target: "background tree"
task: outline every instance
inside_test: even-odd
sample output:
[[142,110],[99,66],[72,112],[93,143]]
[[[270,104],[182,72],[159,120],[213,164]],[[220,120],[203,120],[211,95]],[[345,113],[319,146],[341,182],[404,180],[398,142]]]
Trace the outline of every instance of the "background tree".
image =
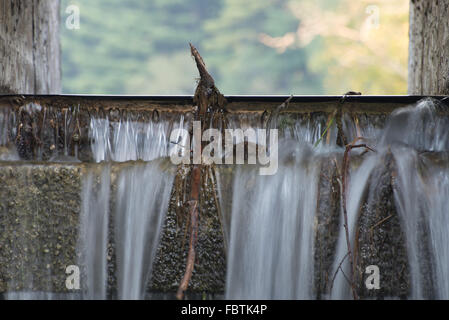
[[[62,0],[62,19],[66,18],[64,8],[70,4],[77,4],[81,10],[81,30],[62,29],[64,91],[69,93],[136,94],[191,94],[194,90],[197,73],[188,52],[188,42],[193,42],[207,59],[209,70],[214,77],[219,88],[226,94],[338,94],[351,90],[361,91],[365,94],[405,94],[407,89],[408,0],[363,0],[359,1],[339,0],[156,0],[152,1],[120,0]],[[374,5],[378,9],[379,19],[378,28],[373,28],[367,8]]]
[[366,94],[405,94],[407,81],[408,15],[408,1],[398,0],[383,1],[385,0],[356,1],[342,0],[337,2],[301,0],[303,1],[289,1],[289,8],[299,22],[296,30],[280,37],[274,38],[264,34],[261,39],[266,45],[281,50],[291,47],[308,47],[315,41],[321,41],[320,49],[316,50],[308,61],[308,65],[311,70],[323,75],[323,85],[326,92],[345,92],[349,89],[362,92]]

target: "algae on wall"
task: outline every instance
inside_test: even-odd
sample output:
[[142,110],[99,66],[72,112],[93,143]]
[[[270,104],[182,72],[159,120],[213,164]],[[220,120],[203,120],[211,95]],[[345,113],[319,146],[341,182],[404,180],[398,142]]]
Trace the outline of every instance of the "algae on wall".
[[[104,164],[59,163],[3,162],[0,166],[0,250],[0,293],[24,292],[71,293],[79,293],[67,289],[65,282],[67,277],[66,268],[71,265],[79,265],[81,272],[81,292],[85,289],[86,282],[85,266],[79,264],[82,259],[79,245],[83,179],[90,171],[98,171]],[[225,268],[225,257],[220,222],[209,189],[203,195],[203,209],[200,224],[198,251],[198,260],[188,295],[200,297],[203,293],[212,294],[222,294],[224,290]],[[182,246],[186,219],[176,215],[176,194],[172,192],[169,210],[164,225],[162,237],[151,281],[148,285],[146,292],[174,294],[183,273],[186,246]],[[111,175],[107,256],[103,256],[107,265],[107,285],[108,297],[116,297],[117,284],[116,247],[114,237],[114,213],[116,200],[114,196],[117,188],[117,176],[121,170],[133,165],[134,162],[112,164],[110,171]]]
[[77,252],[78,226],[81,201],[80,196],[82,167],[75,165],[54,164],[50,165],[19,163],[0,163],[0,196],[2,200],[0,204],[0,292],[29,291],[68,292],[65,283],[67,266],[77,264]]

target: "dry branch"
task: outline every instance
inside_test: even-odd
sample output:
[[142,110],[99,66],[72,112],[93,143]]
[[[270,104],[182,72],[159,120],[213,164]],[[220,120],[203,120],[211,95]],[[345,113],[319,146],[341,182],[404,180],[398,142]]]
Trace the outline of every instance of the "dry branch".
[[198,229],[199,207],[198,209],[200,187],[201,183],[201,169],[199,165],[195,165],[192,171],[191,192],[191,199],[189,202],[190,212],[189,210],[190,222],[190,236],[189,249],[188,253],[187,260],[186,270],[180,285],[178,289],[177,295],[177,299],[182,300],[184,296],[184,293],[187,289],[193,272],[196,254],[196,250],[195,249],[198,237]]
[[214,80],[207,70],[204,62],[201,56],[196,48],[190,43],[191,53],[195,60],[200,76],[199,82],[195,92],[194,99],[194,103],[196,103],[199,109],[199,117],[203,118],[211,106],[214,109],[220,108],[224,108],[226,101],[224,97],[215,86]]
[[[223,110],[226,102],[224,97],[215,86],[213,78],[208,72],[201,56],[196,48],[190,43],[191,53],[195,60],[200,76],[197,88],[195,93],[194,100],[198,107],[194,117],[196,121],[203,121],[202,130],[206,130],[205,125],[209,123],[210,118],[206,119],[212,113],[218,110]],[[198,237],[199,209],[199,205],[201,186],[201,177],[203,165],[194,165],[191,171],[190,186],[191,190],[190,195],[189,207],[190,229],[190,234],[189,249],[187,257],[186,270],[177,292],[177,299],[184,299],[184,293],[187,289],[193,273],[196,254],[196,248]]]
[[[334,282],[339,270],[341,270],[343,274],[343,269],[342,271],[341,267],[346,258],[348,257],[349,253],[348,251],[344,257],[343,257],[338,266],[335,272],[331,281],[330,286],[329,292],[331,293],[333,288]],[[349,283],[351,284],[350,281]]]

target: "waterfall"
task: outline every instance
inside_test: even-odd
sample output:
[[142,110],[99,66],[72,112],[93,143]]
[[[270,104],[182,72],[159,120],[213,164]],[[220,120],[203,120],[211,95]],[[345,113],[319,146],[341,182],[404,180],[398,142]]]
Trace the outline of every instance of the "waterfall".
[[[327,272],[327,285],[320,294],[321,298],[352,299],[350,279],[352,275],[356,291],[366,298],[375,297],[376,293],[365,288],[365,268],[371,264],[379,267],[383,286],[380,295],[385,298],[449,299],[449,275],[447,264],[449,260],[448,237],[449,179],[447,150],[449,146],[449,120],[438,103],[429,98],[411,106],[397,109],[386,120],[382,129],[367,118],[352,118],[346,114],[344,121],[344,129],[349,141],[363,135],[364,141],[376,151],[366,153],[364,149],[352,149],[347,185],[346,199],[351,248],[355,264],[353,274],[350,268],[341,204],[338,214],[340,220],[332,266]],[[280,165],[276,176],[257,176],[256,168],[248,166],[237,167],[231,175],[222,169],[217,180],[221,186],[219,190],[228,244],[228,261],[226,297],[232,299],[313,299],[318,289],[313,269],[318,267],[316,256],[321,254],[314,243],[314,236],[324,214],[317,211],[316,201],[323,201],[318,185],[322,175],[326,173],[320,165],[329,165],[324,159],[329,157],[341,162],[344,150],[335,146],[320,146],[312,150],[312,146],[318,139],[323,129],[323,121],[296,121],[288,130],[281,128],[281,120],[277,119],[275,126],[283,130],[283,139],[292,139],[286,144],[280,144]],[[242,122],[257,125],[257,121],[247,117]],[[330,136],[335,140],[335,131],[331,128]],[[232,125],[237,126],[239,120],[233,120]],[[296,151],[292,152],[292,145],[296,146]]]
[[[439,104],[431,100],[427,99],[412,107],[405,108],[393,113],[387,126],[383,141],[393,141],[400,145],[392,149],[398,169],[398,184],[395,196],[404,222],[407,239],[407,246],[411,271],[412,289],[410,298],[417,299],[429,298],[444,299],[449,299],[449,274],[448,270],[449,252],[447,243],[449,226],[448,211],[449,206],[448,179],[448,169],[446,165],[436,164],[432,157],[436,155],[441,163],[447,163],[448,159],[446,153],[449,146],[449,137],[447,129],[449,125],[449,120],[447,116],[437,113],[442,109]],[[398,124],[404,129],[398,133]]]
[[428,217],[429,221],[429,225],[432,249],[434,253],[434,259],[436,279],[436,298],[447,300],[449,299],[449,270],[448,266],[449,256],[449,249],[447,244],[449,243],[449,217],[448,213],[449,197],[449,173],[447,168],[444,170],[436,170],[430,175],[429,184],[430,190],[433,194],[429,194],[429,210],[432,214]]
[[[369,179],[378,161],[378,155],[373,155],[362,164],[356,171],[351,174],[348,185],[347,203],[348,225],[350,232],[352,232],[351,238],[353,238],[356,228],[356,223],[363,195],[370,182]],[[350,268],[349,257],[344,258],[348,252],[342,214],[339,215],[341,220],[340,225],[339,236],[333,268],[330,270],[336,275],[332,287],[333,289],[330,293],[330,298],[335,299],[347,299],[351,298],[351,291],[345,275],[350,275]],[[341,264],[343,272],[339,272],[337,271],[340,264]],[[355,243],[351,242],[352,247],[353,249]]]
[[162,226],[168,207],[174,175],[161,170],[162,163],[158,161],[144,164],[137,164],[123,170],[118,178],[117,199],[115,218],[115,230],[117,254],[118,299],[140,299],[144,297],[145,289],[159,240]]
[[89,169],[83,180],[82,189],[82,207],[80,229],[79,245],[78,249],[81,254],[79,264],[85,266],[86,270],[84,296],[87,299],[106,299],[107,291],[107,252],[108,236],[109,214],[110,191],[111,183],[110,179],[111,171],[111,167],[109,163],[98,167]]
[[[87,235],[84,250],[86,250],[87,278],[88,284],[95,289],[92,295],[90,287],[86,298],[106,298],[107,286],[107,259],[111,259],[107,252],[109,232],[108,226],[109,198],[116,199],[113,219],[114,231],[113,245],[116,249],[117,279],[118,299],[143,299],[161,232],[163,222],[167,211],[175,172],[167,171],[167,160],[161,159],[168,156],[169,146],[169,131],[173,126],[170,120],[144,122],[121,119],[114,123],[107,118],[98,118],[92,117],[90,131],[92,153],[96,162],[113,161],[112,163],[134,161],[128,165],[121,165],[115,175],[116,190],[112,192],[110,180],[111,170],[109,165],[105,163],[98,195],[94,195],[92,187],[92,172],[87,175],[83,193],[83,212],[85,223],[81,224],[82,229]],[[183,126],[183,117],[180,116],[179,126]]]
[[233,193],[232,215],[228,259],[228,273],[226,285],[226,297],[230,299],[310,299],[312,295],[313,253],[313,226],[316,203],[316,188],[318,172],[318,164],[304,163],[300,152],[292,165],[281,167],[276,175],[270,176],[259,176],[257,168],[238,167],[235,175]]
[[[220,172],[218,180],[228,245],[228,257],[226,287],[226,299],[313,299],[314,228],[317,198],[317,188],[321,159],[321,155],[327,152],[327,148],[313,149],[312,144],[320,137],[320,118],[303,122],[299,121],[292,126],[288,126],[282,130],[282,136],[279,146],[279,168],[276,174],[269,176],[261,176],[257,166],[237,166],[230,179],[224,170]],[[243,128],[252,124],[258,126],[256,117],[243,118],[231,120],[231,127]],[[274,122],[267,125],[273,129],[283,120],[275,117]],[[225,179],[231,186],[231,191],[226,190],[230,187],[223,182]],[[231,206],[223,202],[231,202]]]
[[[289,113],[276,108],[273,112],[231,112],[220,116],[227,129],[279,129],[278,168],[274,175],[260,175],[261,164],[218,165],[207,168],[212,177],[202,185],[200,219],[198,257],[206,259],[211,246],[214,254],[221,255],[221,236],[209,240],[210,230],[221,230],[214,213],[221,214],[227,270],[222,269],[210,277],[228,299],[353,299],[352,287],[362,299],[449,299],[449,118],[444,107],[433,99],[425,99],[414,105],[400,108],[387,115],[345,112],[342,121],[343,130],[349,143],[359,136],[374,152],[361,147],[350,151],[347,173],[342,171],[346,148],[336,145],[338,130],[332,112]],[[192,118],[176,112],[160,113],[142,109],[93,108],[85,113],[80,106],[54,107],[30,103],[18,108],[0,108],[0,196],[3,200],[0,204],[0,290],[8,299],[143,299],[177,287],[178,275],[157,273],[160,278],[154,288],[151,279],[155,259],[158,271],[166,261],[184,267],[185,244],[189,233],[186,211],[180,205],[188,203],[189,174],[170,163],[169,156],[183,141],[169,141],[173,129],[190,127]],[[234,149],[242,146],[257,153],[273,147],[258,135],[236,136]],[[81,290],[77,291],[64,287],[68,265],[80,266]],[[369,266],[377,266],[380,274],[380,289],[366,286]],[[346,203],[351,254],[354,266],[351,270],[343,217],[342,199]],[[195,288],[202,288],[202,271],[200,267],[195,269],[192,279]],[[172,249],[170,240],[179,241],[179,248]],[[345,194],[342,189],[344,172],[347,177]]]
[[[120,162],[141,160],[148,161],[161,157],[168,156],[170,144],[168,140],[172,129],[178,127],[172,124],[173,119],[161,119],[157,122],[151,121],[146,122],[120,118],[119,121],[110,121],[107,116],[103,118],[92,117],[90,123],[90,129],[89,133],[92,143],[91,145],[93,156],[96,162],[107,161],[113,161]],[[179,121],[179,126],[183,127],[184,118],[181,114]]]
[[[379,199],[372,196],[377,192],[376,186],[382,181],[383,171],[375,168],[386,168],[385,158],[392,154],[393,204],[397,211],[404,234],[410,277],[403,282],[410,282],[407,297],[413,299],[449,299],[449,274],[447,265],[449,261],[448,237],[449,223],[448,212],[449,204],[448,181],[449,173],[447,165],[448,158],[446,154],[449,146],[448,126],[449,118],[443,114],[439,114],[441,107],[438,103],[427,98],[416,105],[396,110],[390,116],[382,133],[374,143],[377,153],[366,157],[360,166],[352,172],[349,184],[348,205],[349,228],[351,232],[351,244],[354,249],[357,229],[363,228],[355,224],[360,217],[362,204],[369,207],[379,205]],[[350,285],[340,271],[334,283],[332,298],[345,299],[351,298]],[[333,270],[336,270],[347,251],[343,228],[341,228],[338,248]],[[345,261],[343,268],[346,275],[350,274],[349,262]],[[396,274],[398,278],[404,275]]]

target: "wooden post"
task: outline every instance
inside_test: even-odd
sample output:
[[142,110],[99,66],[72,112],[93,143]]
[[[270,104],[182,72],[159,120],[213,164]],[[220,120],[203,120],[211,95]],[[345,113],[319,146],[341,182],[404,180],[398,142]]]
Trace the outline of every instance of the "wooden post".
[[60,17],[59,6],[59,0],[47,0],[43,1],[35,0],[5,0],[0,2],[0,93],[36,94],[61,93],[61,81],[59,35],[59,21]]
[[409,58],[409,66],[408,89],[409,94],[426,95],[449,95],[449,2],[446,0],[411,0],[410,7],[410,35]]

